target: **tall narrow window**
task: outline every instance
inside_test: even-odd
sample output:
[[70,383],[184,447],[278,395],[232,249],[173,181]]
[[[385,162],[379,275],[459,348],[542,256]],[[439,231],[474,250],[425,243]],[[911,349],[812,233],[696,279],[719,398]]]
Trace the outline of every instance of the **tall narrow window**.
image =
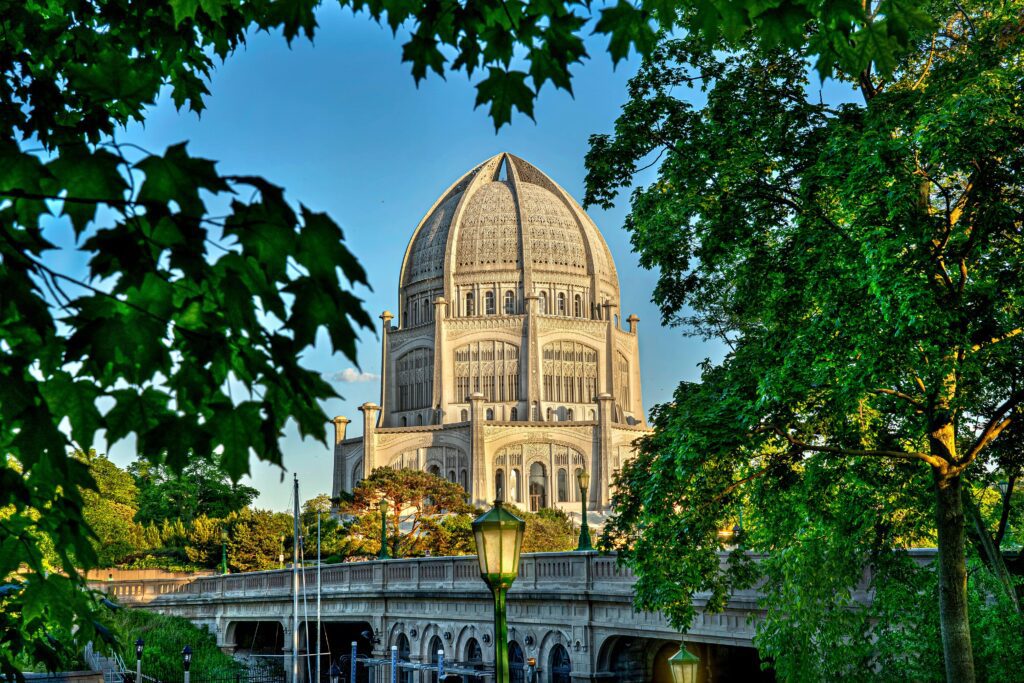
[[566,315],[566,295],[563,293],[559,293],[557,296],[557,314],[562,316]]
[[504,313],[507,315],[513,315],[515,312],[515,294],[511,291],[506,291],[504,297]]
[[591,403],[595,400],[597,385],[597,351],[572,341],[559,341],[544,345],[542,352],[542,365],[544,400],[562,403]]
[[412,309],[413,313],[412,325],[417,325],[420,321],[419,318],[419,302],[414,300]]
[[496,499],[504,499],[506,493],[505,488],[504,471],[501,469],[497,469],[495,476],[495,493]]
[[557,475],[557,488],[558,502],[568,502],[568,478],[566,469],[560,468]]
[[512,407],[510,411],[510,420],[515,422],[518,418],[518,412],[516,407]]
[[472,292],[466,293],[465,302],[465,308],[467,316],[471,316],[475,315],[474,300],[474,296]]
[[574,298],[574,316],[578,318],[583,317],[582,298],[578,293]]
[[493,315],[496,313],[495,304],[495,295],[493,291],[489,291],[485,293],[485,315]]
[[492,409],[487,409],[485,415],[485,419],[489,420],[493,420],[494,418],[494,410]]
[[542,291],[539,295],[538,305],[539,311],[542,315],[547,313],[547,293]]
[[490,403],[519,401],[519,349],[515,345],[498,341],[479,341],[457,348],[454,353],[455,362],[454,366],[455,374],[456,395],[459,400],[466,400],[471,393],[478,391],[483,393],[486,401]]
[[398,407],[401,411],[429,407],[432,400],[433,368],[433,355],[430,349],[420,348],[412,351],[400,357],[397,363]]

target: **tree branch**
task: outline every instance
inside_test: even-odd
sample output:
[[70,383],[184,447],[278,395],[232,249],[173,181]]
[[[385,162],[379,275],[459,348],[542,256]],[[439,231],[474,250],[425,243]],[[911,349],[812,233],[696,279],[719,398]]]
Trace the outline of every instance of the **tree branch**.
[[774,427],[768,427],[754,431],[770,431],[784,438],[792,445],[801,449],[844,456],[857,457],[871,457],[888,458],[909,461],[923,461],[934,467],[940,467],[946,464],[941,459],[926,453],[888,450],[867,450],[849,449],[824,445],[813,445],[796,438],[784,430]]
[[973,445],[968,451],[966,457],[958,464],[966,466],[1013,421],[1013,417],[1002,417],[1008,412],[1020,404],[1024,397],[1024,389],[1014,393],[1001,405],[995,411]]
[[902,399],[914,406],[922,410],[924,409],[924,404],[911,396],[899,391],[885,388],[879,388],[872,391],[875,393],[890,395]]
[[1024,332],[1024,328],[1017,328],[1001,336],[992,338],[983,343],[975,344],[971,347],[972,352],[976,352],[980,350],[1017,336]]
[[1007,526],[1009,513],[1011,507],[1010,502],[1016,480],[1018,475],[1014,474],[1008,478],[1007,482],[1008,486],[1001,502],[1001,513],[996,533],[993,540],[996,547],[999,548],[1003,539]]

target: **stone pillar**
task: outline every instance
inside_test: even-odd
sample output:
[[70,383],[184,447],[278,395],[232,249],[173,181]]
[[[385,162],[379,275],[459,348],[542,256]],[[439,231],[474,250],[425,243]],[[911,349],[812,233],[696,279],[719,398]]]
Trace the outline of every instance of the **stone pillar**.
[[388,339],[391,328],[391,322],[394,317],[390,311],[385,310],[380,316],[382,323],[382,352],[381,363],[380,394],[380,405],[382,408],[377,426],[387,426],[384,421],[388,419],[393,410],[389,406],[387,389],[389,380],[388,365]]
[[363,414],[363,478],[368,477],[372,472],[379,465],[376,461],[375,452],[375,436],[378,414],[381,410],[380,406],[367,402],[360,406],[359,409]]
[[631,334],[637,334],[638,328],[637,324],[640,320],[639,317],[632,313],[626,320],[628,324],[628,332]]
[[[526,388],[527,420],[543,420],[540,399],[541,363],[541,350],[538,344],[537,332],[538,314],[538,296],[529,292],[525,297],[525,309],[523,353],[521,355],[521,374],[525,374]],[[534,416],[533,412],[536,405],[538,415]]]
[[444,370],[449,362],[446,336],[447,302],[443,296],[438,296],[434,302],[434,326],[435,330],[433,364],[432,406],[436,409],[433,424],[443,424],[447,399],[444,392]]
[[614,343],[615,325],[614,318],[616,305],[607,301],[603,305],[604,315],[607,322],[606,327],[606,345],[604,369],[605,379],[604,387],[603,391],[613,396],[615,395],[614,372],[615,342]]
[[598,420],[598,447],[592,458],[591,479],[591,486],[589,494],[589,503],[597,509],[606,510],[609,504],[610,468],[612,448],[612,415],[614,399],[609,393],[601,393],[597,398],[598,408],[597,412]]
[[350,484],[346,479],[346,468],[342,456],[342,452],[341,443],[344,441],[348,425],[351,421],[343,416],[338,416],[332,419],[335,431],[334,462],[334,472],[333,479],[332,496],[336,497],[340,495],[341,491],[346,489]]
[[479,392],[474,392],[469,396],[470,406],[470,455],[472,486],[469,496],[470,500],[477,505],[485,505],[489,496],[490,466],[485,452],[483,428],[484,416],[484,395]]

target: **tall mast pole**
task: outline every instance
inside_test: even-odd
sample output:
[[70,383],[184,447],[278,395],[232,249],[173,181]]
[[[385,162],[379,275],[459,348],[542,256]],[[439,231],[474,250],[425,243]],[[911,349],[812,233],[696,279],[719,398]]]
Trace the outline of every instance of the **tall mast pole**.
[[298,571],[299,535],[299,486],[296,473],[294,479],[294,507],[293,511],[294,521],[293,564],[292,573],[293,587],[292,654],[292,672],[291,683],[298,683],[299,673],[299,575]]
[[316,683],[321,683],[321,514],[318,508],[317,513],[317,634],[316,657]]

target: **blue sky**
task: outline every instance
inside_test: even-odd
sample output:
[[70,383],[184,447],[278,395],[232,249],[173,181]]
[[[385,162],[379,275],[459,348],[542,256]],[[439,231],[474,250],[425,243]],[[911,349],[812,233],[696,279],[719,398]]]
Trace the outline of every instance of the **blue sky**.
[[[536,123],[520,115],[496,134],[484,108],[474,110],[475,90],[463,74],[429,78],[416,88],[407,65],[400,62],[400,39],[364,16],[332,8],[319,13],[320,28],[314,44],[297,40],[290,49],[279,35],[253,34],[248,45],[215,70],[203,117],[176,109],[164,98],[149,112],[145,126],[135,126],[117,137],[156,151],[186,139],[192,154],[218,160],[221,173],[257,174],[285,187],[290,200],[330,214],[345,230],[347,244],[365,266],[374,291],[359,291],[375,318],[384,309],[396,310],[398,272],[408,239],[426,210],[452,181],[482,160],[502,150],[519,155],[542,169],[576,198],[582,200],[588,136],[610,130],[625,96],[625,83],[636,69],[636,60],[612,67],[603,38],[592,38],[587,47],[593,58],[575,70],[575,98],[546,86],[535,109]],[[640,317],[641,368],[645,409],[669,399],[678,381],[698,378],[697,364],[707,357],[720,358],[720,348],[660,326],[657,309],[650,301],[657,274],[640,269],[622,226],[629,198],[624,196],[612,211],[589,210],[609,244],[620,275],[623,316],[635,313]],[[302,500],[330,490],[332,452],[320,442],[300,439],[291,424],[283,444],[286,470],[299,473]],[[289,505],[291,476],[254,460],[252,482],[261,492],[258,506],[281,510]],[[357,406],[380,396],[377,382],[337,380],[335,387],[344,398],[325,402],[327,416],[359,417]],[[322,341],[303,359],[308,368],[358,379],[351,363]],[[360,370],[373,376],[380,372],[379,338],[367,332],[359,345]],[[109,450],[112,458],[123,465],[134,459],[134,441],[122,441]],[[349,435],[362,431],[354,420]]]

